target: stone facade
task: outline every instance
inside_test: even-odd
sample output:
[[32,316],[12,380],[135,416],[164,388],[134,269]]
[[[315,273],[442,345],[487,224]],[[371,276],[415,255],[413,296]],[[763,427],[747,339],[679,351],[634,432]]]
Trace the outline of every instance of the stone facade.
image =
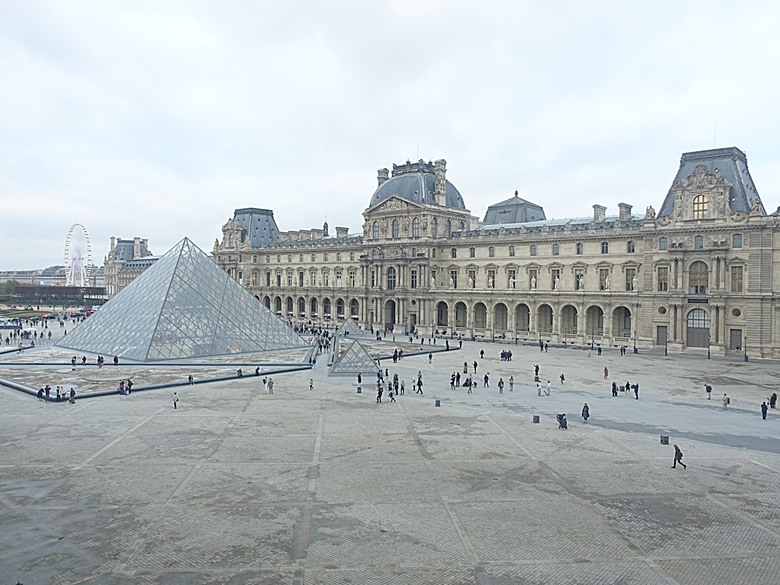
[[104,260],[104,271],[106,295],[109,299],[114,296],[137,277],[157,259],[148,248],[148,240],[136,237],[131,240],[126,240],[111,236],[110,249]]
[[[289,321],[335,326],[352,316],[366,329],[442,334],[644,348],[659,347],[674,351],[747,352],[755,356],[780,357],[778,306],[773,292],[780,289],[780,278],[773,271],[780,254],[780,233],[776,213],[768,216],[749,175],[745,154],[734,147],[684,154],[676,177],[658,213],[650,205],[642,215],[632,214],[632,205],[621,203],[617,215],[607,215],[605,206],[594,205],[592,217],[495,223],[497,217],[545,217],[541,207],[516,197],[490,207],[483,223],[445,194],[445,161],[410,163],[379,172],[376,203],[365,210],[362,234],[348,235],[345,228],[310,230],[282,233],[274,241],[253,247],[246,231],[233,218],[224,225],[213,251],[215,261],[273,311]],[[435,186],[428,195],[400,187],[410,173]],[[390,194],[397,177],[398,194]]]

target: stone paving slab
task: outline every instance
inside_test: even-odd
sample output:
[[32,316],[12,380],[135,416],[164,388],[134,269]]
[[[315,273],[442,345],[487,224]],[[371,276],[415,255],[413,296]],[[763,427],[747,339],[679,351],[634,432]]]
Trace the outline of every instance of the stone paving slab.
[[[491,355],[496,345],[466,343],[463,350],[436,354],[430,366],[424,354],[387,366],[408,381],[422,370],[426,395],[402,395],[395,404],[375,404],[373,391],[356,394],[355,380],[327,378],[322,357],[312,371],[275,375],[276,395],[268,396],[255,376],[180,388],[180,409],[172,410],[170,389],[96,399],[78,399],[76,404],[47,404],[7,390],[0,391],[0,509],[2,516],[0,575],[11,583],[250,584],[423,584],[722,585],[780,583],[780,448],[780,414],[772,411],[766,422],[747,406],[772,388],[775,367],[770,363],[750,364],[643,356],[588,358],[581,351],[541,353],[519,346],[512,363],[477,356],[480,346]],[[477,358],[480,373],[491,371],[491,383],[515,373],[515,392],[449,390],[449,374]],[[606,363],[614,374],[642,383],[641,399],[611,398],[600,371]],[[534,363],[541,364],[543,377],[566,371],[567,387],[553,386],[552,397],[538,397],[527,379]],[[707,376],[719,391],[736,392],[734,409],[723,413],[716,401],[707,402],[699,383]],[[682,445],[688,470],[670,469],[672,449],[660,443],[659,433]],[[584,400],[592,405],[592,420],[585,425],[577,415]],[[569,431],[556,430],[555,412],[569,413]],[[25,375],[46,380],[46,370]],[[181,376],[181,369],[156,378]],[[662,369],[664,384],[654,384]],[[154,381],[153,367],[143,375]]]

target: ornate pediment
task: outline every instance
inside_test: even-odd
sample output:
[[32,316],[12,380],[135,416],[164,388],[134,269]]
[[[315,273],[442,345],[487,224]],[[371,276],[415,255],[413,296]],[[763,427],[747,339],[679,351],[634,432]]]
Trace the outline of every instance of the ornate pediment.
[[392,196],[381,202],[376,206],[368,210],[367,213],[372,214],[383,214],[388,213],[392,214],[403,213],[407,213],[410,211],[418,211],[424,208],[422,206],[397,196]]
[[658,224],[665,225],[674,220],[708,219],[727,218],[731,212],[728,200],[732,185],[716,172],[710,172],[705,165],[700,164],[696,166],[693,173],[677,182],[673,187],[674,195],[674,211],[672,220],[666,223],[659,220]]

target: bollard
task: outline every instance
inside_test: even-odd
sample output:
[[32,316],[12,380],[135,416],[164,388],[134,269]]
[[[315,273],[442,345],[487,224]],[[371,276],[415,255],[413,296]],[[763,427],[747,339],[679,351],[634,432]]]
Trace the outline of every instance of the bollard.
[[668,445],[669,443],[669,436],[663,435],[661,435],[660,438],[660,444],[664,445]]
[[538,424],[540,421],[540,416],[538,415],[533,415],[532,420],[532,422]]
[[435,402],[435,407],[439,407],[441,406],[441,402],[440,399],[436,399]]

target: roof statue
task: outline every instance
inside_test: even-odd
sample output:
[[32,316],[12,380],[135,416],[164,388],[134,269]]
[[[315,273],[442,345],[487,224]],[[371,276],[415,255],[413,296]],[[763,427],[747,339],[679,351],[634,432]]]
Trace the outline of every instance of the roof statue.
[[351,375],[372,373],[376,373],[379,369],[377,363],[359,342],[355,340],[350,345],[334,362],[329,371],[329,375]]
[[75,350],[121,356],[129,360],[143,362],[258,352],[307,346],[305,341],[215,263],[189,239],[184,238],[112,299],[65,337],[59,345]]

